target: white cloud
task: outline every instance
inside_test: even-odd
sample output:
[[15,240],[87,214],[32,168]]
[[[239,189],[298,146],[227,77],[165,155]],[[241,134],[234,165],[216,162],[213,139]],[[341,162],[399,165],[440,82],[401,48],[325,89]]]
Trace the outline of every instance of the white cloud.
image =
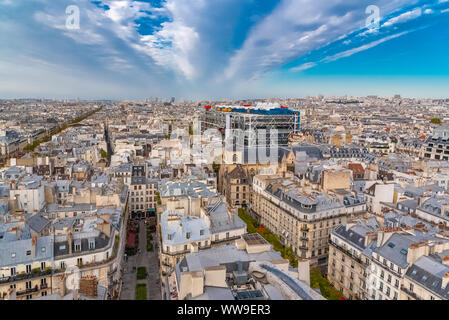
[[291,68],[290,71],[297,72],[309,69],[314,67],[315,65],[316,67],[316,63],[312,62],[307,62],[309,63],[305,63],[297,67]]
[[351,56],[354,54],[367,50],[387,41],[397,38],[408,33],[409,33],[409,31],[405,31],[400,33],[389,36],[386,37],[372,42],[359,47],[347,50],[331,56],[325,58],[320,61],[326,62],[329,62],[338,60],[342,58]]
[[195,75],[195,68],[189,60],[189,55],[193,50],[199,39],[198,33],[192,28],[176,22],[164,23],[164,27],[160,30],[151,35],[141,36],[141,40],[140,43],[134,44],[134,48],[152,57],[159,66],[165,67],[176,71],[180,70],[187,79],[193,79]]
[[[307,0],[283,0],[279,6],[268,16],[251,30],[250,34],[241,48],[237,50],[231,58],[225,71],[226,79],[255,79],[265,72],[281,65],[290,60],[300,57],[309,52],[331,43],[356,30],[364,28],[366,18],[365,7],[361,5],[359,0],[347,0],[343,2],[324,0],[314,0],[313,5]],[[410,1],[404,0],[391,1],[382,0],[377,3],[384,15],[395,10]],[[342,10],[346,6],[347,10]]]
[[420,17],[422,14],[422,9],[420,8],[416,8],[412,10],[404,13],[396,17],[394,17],[390,19],[383,24],[382,23],[382,27],[388,27],[399,23],[403,23],[416,18]]

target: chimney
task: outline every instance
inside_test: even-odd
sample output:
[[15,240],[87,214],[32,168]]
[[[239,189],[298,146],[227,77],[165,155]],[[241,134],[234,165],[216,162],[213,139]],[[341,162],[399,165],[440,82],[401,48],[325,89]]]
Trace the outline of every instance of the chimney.
[[305,260],[303,261],[298,261],[298,279],[306,283],[310,286],[310,265],[309,260]]
[[61,297],[64,297],[66,294],[66,289],[65,282],[66,278],[64,273],[60,278],[59,285],[59,293]]
[[377,233],[375,232],[366,232],[364,240],[364,244],[365,248],[367,246],[373,241],[377,239]]
[[346,222],[346,231],[347,231],[351,228],[357,224],[357,221],[349,219]]
[[445,265],[449,265],[449,256],[445,256],[442,260],[442,263]]
[[37,250],[37,236],[33,236],[32,239],[32,248],[33,258],[36,258]]
[[445,289],[447,285],[449,282],[449,272],[446,272],[442,278],[442,289]]
[[72,234],[71,230],[68,234],[68,240],[69,254],[72,254]]

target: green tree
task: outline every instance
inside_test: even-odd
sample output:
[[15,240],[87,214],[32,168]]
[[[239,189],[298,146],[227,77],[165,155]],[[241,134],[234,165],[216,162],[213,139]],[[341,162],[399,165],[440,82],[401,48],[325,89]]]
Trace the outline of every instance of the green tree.
[[432,119],[431,120],[432,125],[433,124],[437,124],[440,125],[441,124],[441,120],[438,118],[434,118]]
[[100,152],[102,158],[107,158],[108,154],[104,149],[101,149]]
[[334,288],[328,280],[327,278],[323,277],[320,270],[318,268],[314,267],[310,269],[310,286],[313,288],[319,288],[321,292],[322,296],[329,300],[338,300],[342,298],[342,293]]

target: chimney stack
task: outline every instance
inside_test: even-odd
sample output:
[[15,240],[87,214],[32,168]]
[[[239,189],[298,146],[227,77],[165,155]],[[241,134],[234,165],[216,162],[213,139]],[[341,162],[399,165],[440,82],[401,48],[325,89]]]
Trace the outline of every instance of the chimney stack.
[[32,239],[32,248],[33,258],[36,258],[37,250],[37,236],[33,236]]
[[69,254],[72,254],[72,234],[71,230],[68,234],[68,240]]
[[310,265],[309,260],[305,260],[303,261],[298,261],[298,279],[306,283],[310,286]]
[[442,287],[440,288],[445,289],[449,282],[449,272],[447,272],[442,278]]

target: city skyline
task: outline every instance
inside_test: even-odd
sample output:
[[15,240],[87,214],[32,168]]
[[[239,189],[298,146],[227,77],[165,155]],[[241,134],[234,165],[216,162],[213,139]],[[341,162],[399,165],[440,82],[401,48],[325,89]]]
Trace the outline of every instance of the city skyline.
[[[407,97],[447,98],[446,88],[449,84],[449,65],[444,55],[447,49],[449,1],[442,0],[436,1],[316,1],[312,4],[302,0],[256,1],[180,1],[92,1],[78,0],[53,2],[44,0],[24,1],[2,0],[0,14],[1,41],[9,45],[0,47],[0,98],[26,98],[139,100],[156,96],[192,100],[212,100],[281,97],[302,97],[323,94],[327,96],[365,96],[369,95],[390,96],[397,94]],[[65,12],[70,5],[79,8],[79,29],[68,29],[66,24],[71,15]],[[373,12],[370,6],[379,8],[379,28],[366,24]]]

